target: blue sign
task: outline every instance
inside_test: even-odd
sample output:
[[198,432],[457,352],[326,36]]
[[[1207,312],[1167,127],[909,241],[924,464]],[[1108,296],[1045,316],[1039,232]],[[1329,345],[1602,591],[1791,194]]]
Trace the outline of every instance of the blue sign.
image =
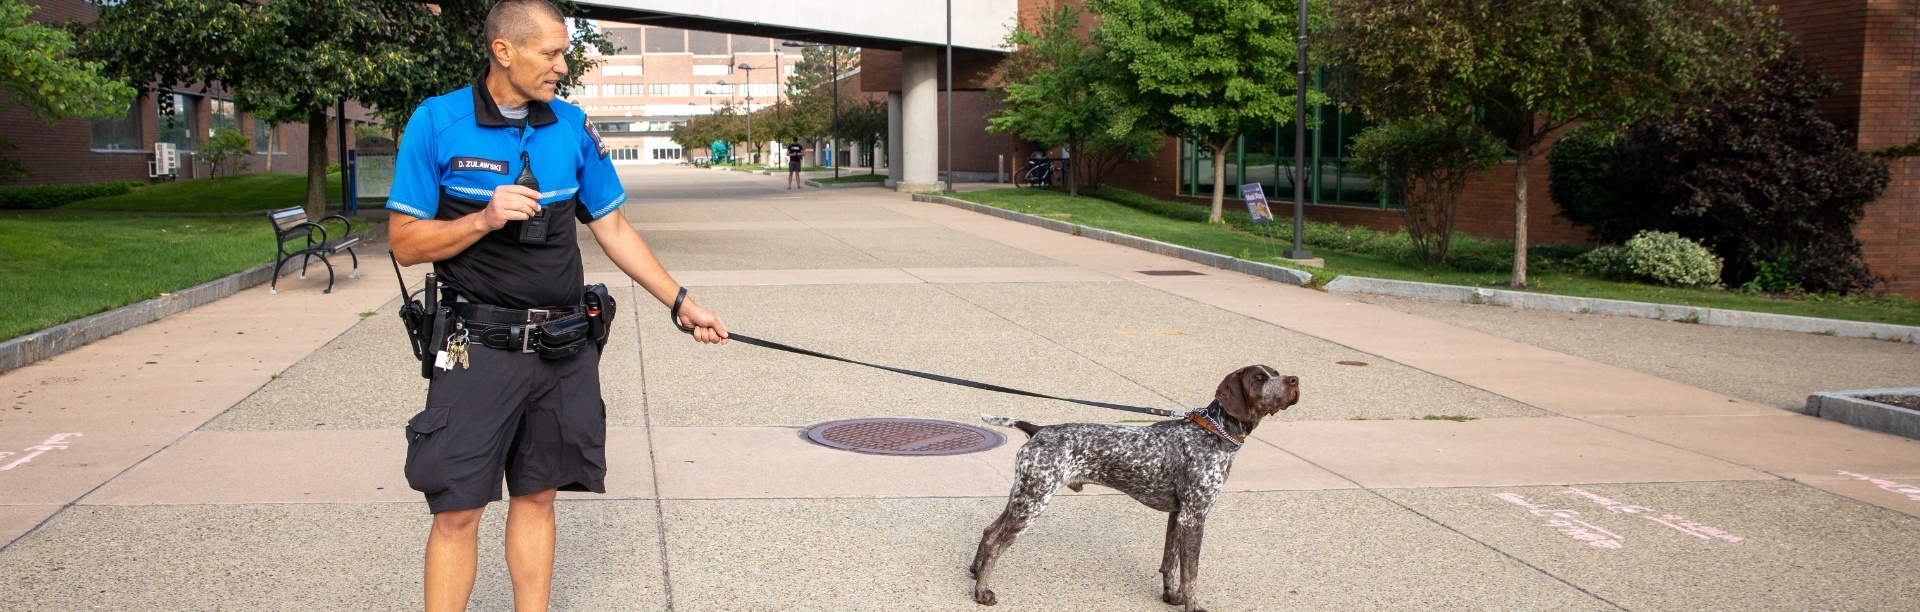
[[1268,223],[1274,219],[1260,183],[1241,185],[1241,192],[1253,222],[1260,223]]

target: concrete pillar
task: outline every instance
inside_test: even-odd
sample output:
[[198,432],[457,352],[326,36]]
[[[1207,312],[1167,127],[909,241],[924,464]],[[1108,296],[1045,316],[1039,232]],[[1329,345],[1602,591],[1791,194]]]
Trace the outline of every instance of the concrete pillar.
[[938,108],[939,83],[938,78],[940,53],[935,47],[907,47],[902,50],[902,99],[901,154],[902,175],[895,189],[904,192],[938,191],[944,187],[940,184],[938,150],[940,142]]
[[903,171],[902,154],[903,97],[900,92],[889,92],[887,100],[887,113],[888,123],[886,140],[887,154],[884,160],[888,169],[888,177],[885,184],[888,187],[896,187],[901,180]]

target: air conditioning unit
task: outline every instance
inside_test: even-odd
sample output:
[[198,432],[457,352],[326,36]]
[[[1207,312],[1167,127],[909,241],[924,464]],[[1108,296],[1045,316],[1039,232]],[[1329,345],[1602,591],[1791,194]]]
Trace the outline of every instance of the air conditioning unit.
[[155,145],[155,156],[153,161],[150,165],[150,178],[165,177],[172,177],[178,174],[179,161],[177,144],[158,141]]

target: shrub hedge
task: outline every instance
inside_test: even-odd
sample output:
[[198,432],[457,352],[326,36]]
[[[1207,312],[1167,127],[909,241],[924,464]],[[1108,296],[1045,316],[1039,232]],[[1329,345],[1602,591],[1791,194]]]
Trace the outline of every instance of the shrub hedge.
[[143,183],[128,181],[115,181],[104,183],[73,185],[53,185],[0,188],[0,210],[34,210],[54,208],[82,200],[126,194]]

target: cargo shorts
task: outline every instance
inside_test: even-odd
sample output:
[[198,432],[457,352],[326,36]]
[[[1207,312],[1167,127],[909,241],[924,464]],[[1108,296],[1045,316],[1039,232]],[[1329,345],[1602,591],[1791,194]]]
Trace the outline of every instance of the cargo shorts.
[[548,490],[605,492],[605,405],[601,397],[598,373],[599,350],[591,344],[571,357],[547,361],[534,354],[483,347],[476,343],[470,347],[469,367],[436,371],[429,387],[426,408],[410,420],[405,429],[408,442],[405,472],[410,487],[424,494],[432,513],[479,508],[501,499],[502,474],[509,494],[517,496]]

